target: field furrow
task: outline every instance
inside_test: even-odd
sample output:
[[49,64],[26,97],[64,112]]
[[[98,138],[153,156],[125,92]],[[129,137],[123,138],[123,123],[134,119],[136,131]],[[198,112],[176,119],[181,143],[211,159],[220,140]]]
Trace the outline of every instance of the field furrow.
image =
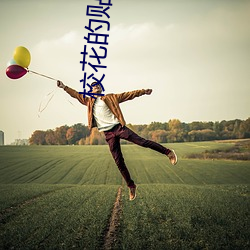
[[[207,149],[225,148],[230,147],[231,143],[203,142],[199,143],[189,143],[167,144],[167,147],[172,148],[177,152],[179,161],[176,166],[172,166],[167,157],[151,150],[134,145],[122,145],[125,161],[133,179],[138,186],[137,197],[133,202],[129,201],[128,189],[119,171],[112,158],[107,145],[101,146],[48,146],[26,147],[0,147],[0,249],[117,249],[122,250],[159,249],[250,249],[250,165],[248,161],[186,159],[185,156],[192,152],[199,153]],[[117,191],[122,184],[122,192],[118,199]],[[117,199],[119,204],[116,212]],[[116,219],[112,219],[116,213],[117,215]],[[109,234],[109,240],[104,238]]]
[[0,224],[0,245],[1,249],[14,248],[24,249],[28,249],[41,248],[46,248],[50,247],[56,249],[62,248],[69,249],[77,247],[85,246],[89,248],[99,248],[103,241],[103,234],[106,228],[106,224],[109,218],[110,212],[116,197],[117,186],[105,186],[75,186],[71,188],[58,190],[42,196],[25,206],[18,207],[16,212],[4,224]]
[[250,245],[249,238],[250,234],[249,225],[250,221],[249,214],[250,200],[236,194],[233,190],[247,188],[248,192],[250,187],[239,186],[209,186],[176,185],[158,184],[156,185],[140,185],[138,191],[138,199],[132,204],[124,199],[123,206],[123,215],[121,223],[122,232],[119,249],[247,249]]
[[[44,198],[45,195],[49,195],[53,192],[55,192],[59,190],[68,188],[72,188],[72,186],[61,186],[57,187],[51,186],[51,190],[45,191],[36,195],[34,191],[32,193],[33,196],[29,199],[27,200],[23,200],[22,202],[18,203],[16,203],[16,200],[13,200],[11,206],[7,207],[0,211],[0,223],[5,224],[7,223],[8,219],[10,219],[14,217],[18,210],[22,209],[26,206],[28,206],[35,202],[37,200],[41,198]],[[21,189],[24,187],[19,185],[19,188]],[[40,187],[34,186],[34,187],[39,189],[40,191]],[[8,190],[9,192],[11,191],[9,190]]]

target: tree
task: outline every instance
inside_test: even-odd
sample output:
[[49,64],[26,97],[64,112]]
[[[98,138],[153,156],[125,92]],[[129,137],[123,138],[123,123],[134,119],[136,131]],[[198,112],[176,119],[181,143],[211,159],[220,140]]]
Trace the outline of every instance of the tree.
[[57,140],[56,136],[55,131],[50,129],[51,130],[48,130],[44,133],[46,133],[45,136],[46,145],[55,145],[57,144]]
[[66,134],[69,127],[66,125],[58,127],[57,127],[55,131],[56,143],[58,145],[65,145],[69,144],[67,142]]
[[157,142],[159,143],[163,143],[167,142],[167,131],[163,130],[159,130],[161,129],[150,132],[152,140]]
[[86,137],[90,135],[90,131],[89,131],[88,127],[80,123],[74,125],[69,128],[68,129],[66,134],[66,138],[68,142],[68,144],[77,144],[84,145],[82,144],[86,139]]
[[191,131],[197,130],[201,130],[205,127],[204,126],[202,122],[194,121],[193,123],[192,121],[189,125],[189,127]]
[[188,133],[190,131],[189,128],[189,124],[184,123],[183,122],[181,126],[182,128],[182,138],[184,142],[185,142],[189,140]]
[[[250,117],[244,121],[238,119],[227,121],[224,120],[220,122],[198,122],[184,123],[177,119],[171,119],[168,123],[154,122],[148,125],[136,125],[128,124],[127,127],[128,127],[140,136],[146,139],[151,139],[157,142],[171,142],[194,141],[199,141],[221,139],[250,138]],[[46,131],[36,130],[34,132],[29,140],[31,145],[54,145],[77,144],[81,145],[88,144],[106,144],[104,133],[99,133],[96,128],[92,130],[90,135],[88,127],[80,123],[79,123],[69,127],[66,125],[58,127],[54,130],[50,129]],[[126,141],[122,141],[122,143],[127,143]]]
[[151,122],[150,126],[149,124],[147,128],[149,131],[162,130],[168,130],[168,126],[167,123],[155,122]]
[[32,145],[44,145],[46,144],[45,137],[46,133],[45,131],[37,130],[36,131],[35,130],[31,136],[31,138],[29,138],[29,143]]
[[91,131],[90,137],[86,138],[86,144],[93,145],[99,145],[97,144],[101,145],[105,144],[106,141],[105,138],[104,134],[99,132],[97,128],[93,128]]
[[75,131],[73,127],[71,127],[67,130],[66,134],[66,138],[68,142],[69,145],[75,144],[75,139],[76,135]]
[[240,138],[240,126],[242,122],[241,120],[237,119],[236,119],[234,123],[233,132],[234,138]]
[[239,129],[240,133],[240,138],[250,138],[250,118],[246,119],[248,120],[242,122]]
[[169,128],[169,131],[167,136],[168,142],[179,142],[183,141],[183,137],[184,133],[182,127],[182,123],[177,119],[172,119],[174,120],[169,120],[168,124]]
[[78,145],[83,145],[87,144],[86,141],[87,140],[83,138],[78,141]]
[[209,129],[204,129],[202,130],[193,130],[188,133],[190,140],[191,141],[205,141],[214,140],[216,138],[216,134],[213,130]]
[[217,140],[218,138],[219,140],[221,131],[221,126],[219,122],[217,121],[216,121],[213,126],[213,131],[215,132]]

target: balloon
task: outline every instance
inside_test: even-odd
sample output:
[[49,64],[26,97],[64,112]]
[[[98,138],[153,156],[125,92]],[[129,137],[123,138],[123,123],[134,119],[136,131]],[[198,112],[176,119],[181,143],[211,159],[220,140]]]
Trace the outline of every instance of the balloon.
[[13,79],[17,79],[22,77],[23,76],[27,73],[27,70],[24,68],[18,65],[11,65],[9,66],[8,66],[6,70],[6,74],[9,78]]
[[8,64],[7,62],[7,67],[11,65],[17,65],[16,61],[12,58],[13,59],[9,60]]
[[17,64],[18,65],[24,68],[28,68],[29,65],[31,60],[31,56],[29,50],[24,47],[20,46],[18,47],[14,50],[14,52],[13,57]]

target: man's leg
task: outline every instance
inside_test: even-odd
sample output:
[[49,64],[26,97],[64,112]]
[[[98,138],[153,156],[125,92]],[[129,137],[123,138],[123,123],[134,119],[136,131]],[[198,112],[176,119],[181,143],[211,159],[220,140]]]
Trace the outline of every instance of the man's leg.
[[165,155],[167,155],[172,165],[176,165],[177,161],[177,156],[174,151],[175,150],[171,150],[165,147],[160,144],[150,140],[147,140],[141,137],[125,126],[123,127],[120,126],[119,129],[119,134],[120,138],[127,140],[136,144],[143,147],[149,148]]
[[167,155],[171,152],[171,150],[165,147],[160,144],[150,140],[145,139],[141,137],[128,128],[124,126],[125,127],[121,128],[121,133],[120,138],[127,140],[143,147],[150,148],[160,153]]
[[115,136],[116,135],[112,132],[104,132],[105,136],[106,136],[106,140],[109,145],[110,151],[113,157],[118,168],[127,184],[128,187],[135,187],[134,181],[131,179],[130,174],[126,166],[121,150],[120,142],[120,138]]

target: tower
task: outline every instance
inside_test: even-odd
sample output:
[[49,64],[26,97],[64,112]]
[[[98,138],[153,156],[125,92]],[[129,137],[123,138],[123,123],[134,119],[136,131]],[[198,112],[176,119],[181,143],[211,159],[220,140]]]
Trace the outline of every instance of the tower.
[[4,145],[4,132],[0,130],[0,146]]

